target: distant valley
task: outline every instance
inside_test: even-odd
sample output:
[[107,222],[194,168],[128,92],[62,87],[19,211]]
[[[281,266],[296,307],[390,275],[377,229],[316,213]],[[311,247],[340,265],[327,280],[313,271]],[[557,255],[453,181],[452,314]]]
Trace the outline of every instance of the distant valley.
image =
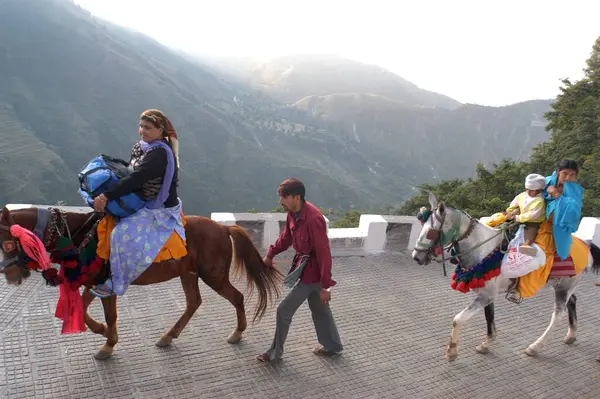
[[82,204],[77,192],[77,173],[89,159],[100,152],[126,158],[136,137],[137,116],[146,108],[160,108],[171,118],[181,138],[180,192],[186,213],[207,214],[218,211],[266,210],[277,206],[275,187],[283,179],[293,175],[307,182],[308,198],[322,207],[337,209],[372,209],[386,205],[399,205],[413,193],[415,185],[440,179],[471,177],[479,160],[488,165],[507,157],[525,160],[533,146],[547,139],[544,116],[552,100],[536,100],[503,107],[487,107],[465,104],[443,95],[427,91],[384,69],[331,56],[296,56],[256,63],[246,60],[202,60],[167,49],[152,39],[101,20],[67,0],[4,0],[0,5],[0,137],[3,141],[0,175],[2,203],[13,202]]

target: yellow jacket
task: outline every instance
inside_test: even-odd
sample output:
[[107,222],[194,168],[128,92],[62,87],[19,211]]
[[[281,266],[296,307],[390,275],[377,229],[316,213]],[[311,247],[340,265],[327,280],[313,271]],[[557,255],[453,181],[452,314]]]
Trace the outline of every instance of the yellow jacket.
[[510,212],[515,210],[519,210],[519,214],[514,219],[519,223],[525,223],[529,222],[536,223],[542,223],[545,219],[545,202],[541,194],[535,197],[530,197],[525,191],[515,197],[506,211]]

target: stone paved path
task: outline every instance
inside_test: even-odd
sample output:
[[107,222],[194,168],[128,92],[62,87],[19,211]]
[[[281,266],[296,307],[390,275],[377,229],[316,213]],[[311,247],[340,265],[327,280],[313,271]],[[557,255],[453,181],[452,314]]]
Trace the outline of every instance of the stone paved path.
[[[600,364],[594,360],[600,349],[600,288],[592,286],[595,276],[587,275],[578,291],[579,334],[575,345],[567,346],[561,342],[568,328],[564,317],[552,334],[550,344],[538,358],[528,358],[522,351],[542,333],[550,319],[553,305],[553,291],[547,287],[535,297],[519,306],[500,300],[496,308],[498,338],[490,355],[478,355],[473,348],[485,337],[485,323],[483,314],[474,317],[462,332],[458,359],[453,363],[445,362],[444,354],[452,319],[469,301],[468,297],[451,290],[438,265],[421,268],[401,254],[385,254],[368,257],[335,257],[334,277],[340,284],[334,289],[332,306],[345,346],[345,353],[337,358],[325,359],[314,356],[311,351],[316,339],[307,305],[303,305],[295,316],[287,342],[284,361],[276,367],[256,363],[254,356],[269,347],[274,329],[274,310],[270,311],[260,324],[249,327],[242,342],[235,346],[224,341],[235,326],[235,309],[201,282],[203,304],[190,323],[171,348],[159,349],[153,343],[177,320],[184,308],[184,296],[177,280],[155,286],[133,287],[119,303],[119,343],[113,358],[107,361],[95,361],[93,355],[104,339],[91,333],[60,337],[60,323],[53,315],[59,290],[44,286],[38,274],[18,288],[7,286],[3,278],[0,282],[0,398],[156,398],[263,397],[444,398],[585,398],[600,397]],[[93,317],[103,319],[100,302],[92,304]]]

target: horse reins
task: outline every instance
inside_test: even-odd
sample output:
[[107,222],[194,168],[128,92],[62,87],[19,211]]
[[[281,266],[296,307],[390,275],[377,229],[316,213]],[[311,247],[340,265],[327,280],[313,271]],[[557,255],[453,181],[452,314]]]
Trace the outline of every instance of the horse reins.
[[[440,217],[437,211],[437,207],[431,211],[431,215],[427,218],[431,220],[431,227],[427,234],[426,238],[433,242],[428,246],[419,246],[420,242],[414,247],[414,251],[427,253],[427,256],[439,263],[434,252],[438,246],[441,250],[441,260],[444,276],[447,276],[446,265],[445,263],[446,259],[458,259],[462,256],[473,251],[494,239],[500,234],[504,234],[506,240],[508,241],[508,230],[515,225],[515,221],[500,227],[498,232],[489,238],[479,243],[473,247],[465,251],[457,253],[446,258],[445,251],[453,248],[457,250],[459,242],[469,237],[477,223],[481,223],[463,211],[456,210],[459,216],[451,230],[456,230],[445,245],[444,235],[444,227],[446,212]],[[460,231],[461,219],[463,214],[470,220],[469,227],[465,233],[456,237]],[[440,222],[440,228],[435,230],[434,226],[433,216]],[[426,219],[423,224],[427,222]]]

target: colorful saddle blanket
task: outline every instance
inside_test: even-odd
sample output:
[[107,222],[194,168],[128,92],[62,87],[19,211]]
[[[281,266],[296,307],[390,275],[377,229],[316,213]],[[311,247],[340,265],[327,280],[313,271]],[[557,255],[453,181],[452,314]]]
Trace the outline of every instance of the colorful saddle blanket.
[[567,278],[572,277],[576,275],[575,265],[571,256],[567,257],[567,259],[563,260],[557,254],[554,258],[554,262],[551,271],[549,275],[549,279],[556,278]]

